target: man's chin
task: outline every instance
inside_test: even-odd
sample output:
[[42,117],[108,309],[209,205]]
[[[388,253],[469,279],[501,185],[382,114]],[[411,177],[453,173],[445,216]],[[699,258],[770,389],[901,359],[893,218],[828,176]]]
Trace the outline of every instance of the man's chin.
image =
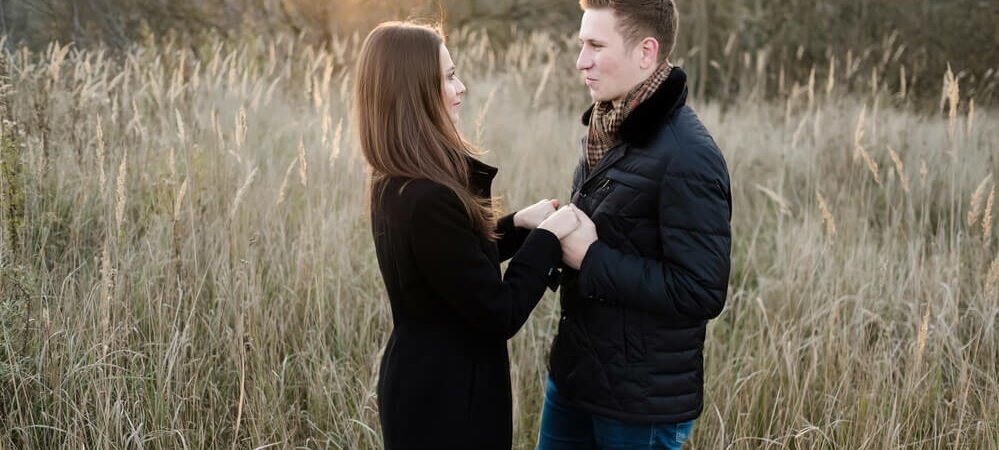
[[611,99],[605,94],[591,89],[590,91],[591,99],[595,102],[601,102],[610,101]]

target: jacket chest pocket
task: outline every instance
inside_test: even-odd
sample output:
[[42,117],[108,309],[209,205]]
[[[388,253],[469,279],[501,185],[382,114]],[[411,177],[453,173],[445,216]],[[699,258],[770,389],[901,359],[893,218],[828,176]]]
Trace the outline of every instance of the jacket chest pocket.
[[630,173],[611,167],[600,179],[588,184],[585,189],[579,193],[574,201],[586,211],[591,212],[591,216],[602,214],[633,218],[657,218],[658,188],[656,183],[639,175]]
[[614,180],[604,177],[589,184],[582,190],[576,193],[573,199],[573,203],[580,207],[583,211],[587,211],[592,216],[596,210],[603,202],[606,197],[615,189]]

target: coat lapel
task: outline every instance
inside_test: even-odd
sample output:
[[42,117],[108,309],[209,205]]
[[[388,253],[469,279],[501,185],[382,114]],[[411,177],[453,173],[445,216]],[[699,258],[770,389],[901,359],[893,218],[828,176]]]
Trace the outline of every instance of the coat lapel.
[[584,190],[586,186],[611,167],[627,153],[627,147],[624,142],[619,140],[600,160],[597,165],[592,170],[588,170],[585,156],[586,148],[585,139],[583,145],[583,155],[580,162],[583,168],[584,174],[582,183],[574,190],[573,194],[580,191]]
[[491,184],[493,180],[498,172],[497,168],[484,163],[470,156],[465,156],[469,166],[469,188],[474,194],[487,199],[491,197]]
[[[499,169],[489,165],[471,156],[465,156],[469,166],[469,189],[476,195],[487,200],[491,199],[491,185]],[[482,239],[481,242],[483,251],[485,251],[497,272],[501,274],[501,268],[499,260],[499,250],[496,242]]]

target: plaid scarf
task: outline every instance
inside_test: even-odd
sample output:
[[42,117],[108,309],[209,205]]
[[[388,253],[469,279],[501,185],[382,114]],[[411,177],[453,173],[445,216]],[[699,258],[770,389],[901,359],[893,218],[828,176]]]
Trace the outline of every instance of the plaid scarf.
[[648,79],[631,90],[625,96],[616,106],[611,101],[598,101],[594,106],[589,125],[586,153],[587,161],[589,168],[595,167],[616,141],[618,132],[621,125],[627,117],[636,107],[654,94],[671,73],[672,65],[665,60]]

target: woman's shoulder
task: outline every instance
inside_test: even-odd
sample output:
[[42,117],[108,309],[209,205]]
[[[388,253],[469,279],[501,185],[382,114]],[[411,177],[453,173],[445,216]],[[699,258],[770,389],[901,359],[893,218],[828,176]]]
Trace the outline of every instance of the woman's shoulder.
[[447,186],[429,179],[392,177],[385,180],[381,194],[392,203],[404,208],[422,210],[428,207],[444,207],[457,205],[460,207],[461,203],[457,195]]
[[436,234],[451,226],[465,228],[471,226],[467,213],[457,194],[445,185],[428,179],[399,179],[386,180],[381,198],[376,200],[372,212],[374,220],[387,220],[398,225],[409,232]]

